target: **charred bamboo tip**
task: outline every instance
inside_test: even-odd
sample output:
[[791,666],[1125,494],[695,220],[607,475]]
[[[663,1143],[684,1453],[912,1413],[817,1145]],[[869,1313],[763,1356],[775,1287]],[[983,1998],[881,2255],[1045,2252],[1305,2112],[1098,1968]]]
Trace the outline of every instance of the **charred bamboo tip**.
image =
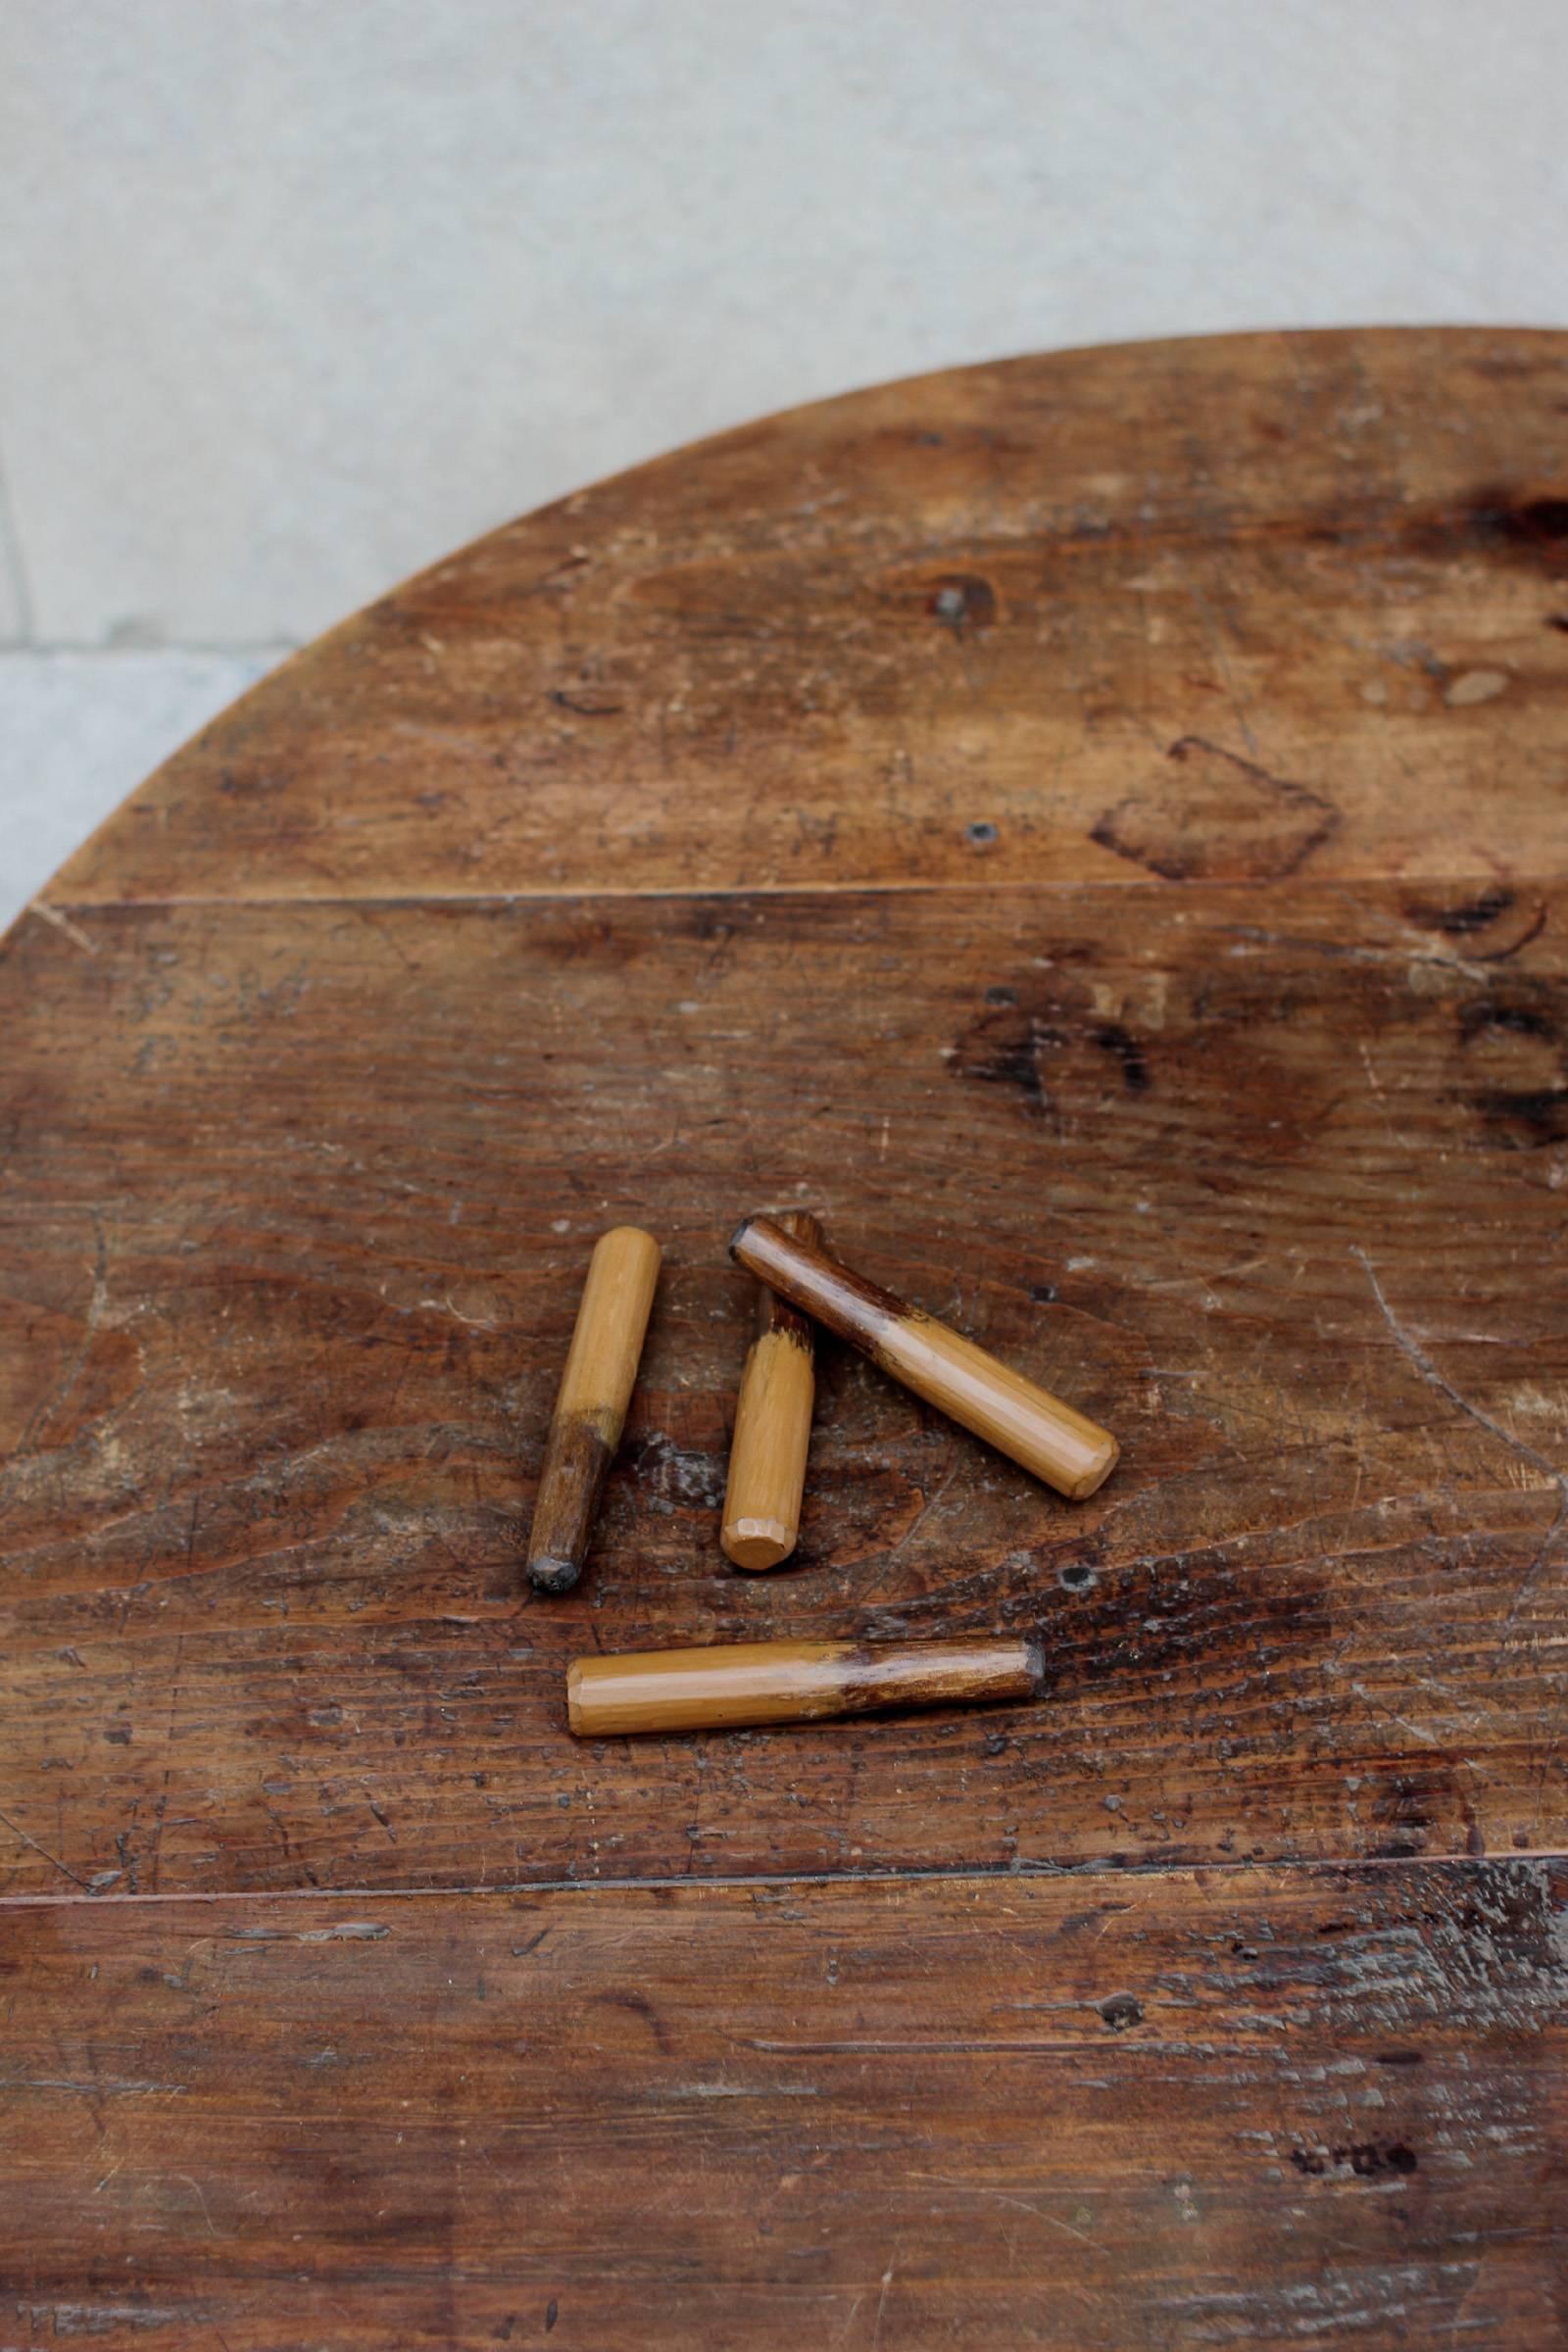
[[748,1231],[758,1220],[758,1212],[753,1212],[744,1217],[733,1231],[728,1246],[729,1254],[733,1257],[737,1257],[740,1245]]
[[565,1556],[546,1553],[528,1561],[528,1575],[533,1588],[543,1593],[558,1595],[572,1591],[581,1577],[581,1563]]

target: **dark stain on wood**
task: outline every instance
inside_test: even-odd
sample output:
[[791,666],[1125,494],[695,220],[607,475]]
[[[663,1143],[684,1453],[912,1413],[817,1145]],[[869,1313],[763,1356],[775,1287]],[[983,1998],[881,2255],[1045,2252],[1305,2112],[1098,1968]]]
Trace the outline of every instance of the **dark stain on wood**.
[[997,617],[997,600],[990,582],[979,575],[964,574],[942,578],[931,593],[928,610],[959,638],[969,630],[990,628]]
[[1418,2159],[1414,2151],[1402,2142],[1368,2141],[1316,2148],[1292,2148],[1291,2161],[1299,2172],[1311,2178],[1322,2178],[1337,2170],[1348,2169],[1357,2178],[1371,2180],[1390,2172],[1406,2177],[1418,2169]]
[[1557,495],[1524,495],[1490,486],[1478,492],[1454,518],[1457,538],[1490,551],[1501,550],[1558,569],[1568,558],[1568,497]]
[[1405,904],[1411,919],[1452,938],[1467,938],[1488,928],[1517,904],[1517,894],[1510,888],[1492,886],[1450,907],[1435,906],[1414,899]]
[[1466,1045],[1483,1034],[1494,1033],[1540,1040],[1555,1044],[1559,1035],[1557,1022],[1538,1005],[1504,1001],[1490,997],[1471,1001],[1459,1008],[1460,1036]]
[[1276,777],[1253,761],[1193,734],[1171,744],[1166,757],[1184,771],[1177,777],[1158,777],[1106,811],[1091,828],[1092,841],[1168,880],[1183,882],[1199,879],[1280,880],[1299,870],[1336,830],[1341,815],[1331,801],[1303,785]]
[[1149,1090],[1151,1079],[1146,1049],[1121,1022],[1102,1023],[1095,1032],[1095,1043],[1103,1051],[1113,1055],[1120,1063],[1124,1085],[1129,1093],[1140,1094]]
[[1512,1151],[1539,1150],[1568,1141],[1568,1086],[1558,1085],[1532,1089],[1482,1089],[1473,1091],[1468,1101],[1499,1148]]
[[1466,1088],[1462,1096],[1492,1147],[1509,1151],[1538,1150],[1568,1140],[1568,1054],[1564,1051],[1560,990],[1538,985],[1529,996],[1490,994],[1467,1002],[1458,1009],[1459,1032],[1471,1073],[1483,1067],[1497,1083]]

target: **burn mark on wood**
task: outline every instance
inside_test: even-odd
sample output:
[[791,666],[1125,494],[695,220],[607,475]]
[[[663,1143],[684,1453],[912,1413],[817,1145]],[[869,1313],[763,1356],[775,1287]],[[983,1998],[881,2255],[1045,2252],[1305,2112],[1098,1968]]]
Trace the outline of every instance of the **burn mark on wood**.
[[1172,743],[1166,757],[1178,772],[1160,774],[1099,817],[1089,837],[1102,848],[1168,880],[1281,880],[1298,871],[1337,829],[1341,814],[1333,803],[1305,785],[1274,776],[1262,766],[1194,734]]
[[1513,554],[1556,567],[1568,558],[1568,497],[1552,494],[1529,496],[1497,487],[1483,488],[1454,517],[1455,535],[1463,542],[1483,550]]
[[1470,557],[1558,570],[1568,553],[1568,498],[1493,481],[1467,494],[1411,511],[1390,496],[1366,498],[1321,514],[1307,526],[1305,535],[1320,545],[1363,549],[1390,544],[1405,557],[1440,565]]
[[1482,1120],[1494,1131],[1494,1139],[1502,1150],[1535,1150],[1568,1141],[1568,1084],[1533,1089],[1484,1089],[1473,1092],[1467,1099]]
[[1149,1048],[1125,1021],[1103,1019],[1096,1013],[1091,990],[1070,980],[1047,987],[986,991],[987,1011],[976,1017],[957,1037],[949,1063],[950,1074],[956,1079],[1014,1091],[1033,1115],[1047,1114],[1056,1106],[1058,1097],[1079,1103],[1086,1092],[1102,1099],[1104,1086],[1090,1077],[1085,1047],[1110,1058],[1119,1068],[1122,1093],[1137,1097],[1149,1092],[1152,1082]]
[[1516,905],[1516,893],[1510,888],[1495,884],[1452,906],[1438,906],[1416,900],[1406,901],[1404,909],[1409,919],[1448,937],[1466,939],[1488,928]]
[[950,1065],[953,1076],[984,1085],[1006,1087],[1018,1092],[1032,1110],[1043,1111],[1050,1102],[1041,1068],[1041,1053],[1067,1043],[1064,1035],[1027,1014],[1020,1019],[994,1023],[986,1017],[961,1035]]
[[1095,1044],[1120,1060],[1124,1086],[1131,1093],[1142,1093],[1148,1090],[1151,1082],[1148,1062],[1144,1048],[1120,1022],[1108,1022],[1101,1025],[1095,1033]]
[[1467,1002],[1457,1009],[1461,1045],[1481,1058],[1487,1047],[1494,1083],[1465,1090],[1462,1097],[1494,1147],[1512,1151],[1537,1149],[1568,1140],[1568,1076],[1561,1044],[1562,1020],[1555,994],[1537,989],[1533,994],[1491,995]]
[[1263,1580],[1226,1555],[1194,1550],[1164,1564],[1157,1575],[1145,1570],[1112,1578],[1101,1565],[1102,1601],[1094,1613],[1064,1612],[1054,1620],[1049,1665],[1057,1699],[1102,1687],[1106,1679],[1166,1705],[1200,1669],[1215,1688],[1229,1690],[1232,1703],[1244,1688],[1259,1688],[1272,1676],[1308,1672],[1330,1635],[1327,1584],[1321,1570],[1302,1563],[1284,1580]]
[[1556,1024],[1537,1007],[1529,1004],[1487,998],[1472,1001],[1459,1007],[1460,1037],[1465,1045],[1487,1032],[1540,1040],[1554,1044],[1557,1035]]

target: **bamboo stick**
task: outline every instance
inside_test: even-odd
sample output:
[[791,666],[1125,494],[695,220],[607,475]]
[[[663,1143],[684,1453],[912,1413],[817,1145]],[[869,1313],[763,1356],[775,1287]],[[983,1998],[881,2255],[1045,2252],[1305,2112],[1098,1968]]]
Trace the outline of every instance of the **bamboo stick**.
[[[797,1543],[814,1395],[813,1332],[809,1320],[765,1285],[758,1284],[757,1331],[747,1355],[738,1396],[721,1532],[722,1548],[733,1563],[750,1572],[775,1568],[790,1556]],[[809,1247],[820,1247],[821,1235],[815,1219],[804,1211],[789,1211],[777,1220],[781,1228]]]
[[920,1707],[1032,1699],[1040,1694],[1044,1670],[1040,1646],[1027,1639],[967,1638],[914,1642],[770,1642],[573,1659],[566,1674],[569,1730],[582,1738],[766,1726]]
[[661,1249],[653,1237],[637,1228],[621,1227],[604,1233],[594,1248],[550,1430],[527,1551],[528,1576],[539,1591],[555,1593],[568,1592],[581,1576],[606,1473],[618,1445],[642,1348],[661,1261]]
[[729,1246],[737,1260],[795,1305],[846,1339],[905,1385],[1072,1499],[1084,1499],[1101,1486],[1118,1459],[1119,1444],[1109,1433],[945,1325],[787,1233],[779,1221],[760,1214],[744,1221]]

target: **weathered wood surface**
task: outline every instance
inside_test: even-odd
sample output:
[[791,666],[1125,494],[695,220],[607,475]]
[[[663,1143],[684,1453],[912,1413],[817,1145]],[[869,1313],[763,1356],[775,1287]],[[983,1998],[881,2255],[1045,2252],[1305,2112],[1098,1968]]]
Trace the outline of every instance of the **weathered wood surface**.
[[1562,2343],[1568,2095],[1560,1961],[1565,1886],[1544,1863],[884,1885],[538,1891],[522,1896],[40,1904],[0,1913],[0,2059],[18,2130],[0,2220],[0,2333],[7,2343],[222,2344],[237,2352],[315,2344],[623,2348],[767,2343],[1183,2352],[1324,2343],[1557,2347]]
[[[13,1121],[0,1217],[24,1347],[13,1351],[0,1771],[12,1886],[161,1888],[502,1883],[545,1876],[1459,1851],[1568,1843],[1562,1631],[1568,1333],[1557,1264],[1568,1165],[1562,898],[1538,891],[1518,953],[1509,917],[1457,936],[1396,890],[1307,890],[1151,892],[1135,927],[1118,920],[1127,894],[554,904],[479,908],[76,909],[83,947],[37,922],[14,935],[7,973]],[[751,1282],[724,1254],[738,1203],[806,1198],[848,1252],[1114,1429],[1125,1458],[1099,1495],[1071,1505],[826,1341],[798,1570],[760,1583],[732,1572],[717,1544],[729,1418],[751,1329]],[[735,1638],[1042,1630],[1057,1670],[1054,1701],[1012,1717],[585,1755],[562,1737],[568,1655]],[[521,1546],[589,1239],[610,1222],[644,1223],[667,1244],[641,1377],[583,1586],[564,1602],[526,1593]]]
[[[1568,1178],[1568,337],[1473,333],[1247,338],[1027,361],[858,396],[689,451],[496,534],[311,648],[150,780],[0,947],[0,1919],[16,1952],[5,2223],[25,2249],[7,2324],[19,2341],[384,2342],[572,2341],[1260,2343],[1317,2340],[1551,2343],[1549,2067],[1544,1860],[1568,1844],[1568,1325],[1561,1271]],[[753,1302],[724,1247],[740,1214],[804,1205],[847,1257],[1110,1427],[1124,1459],[1088,1503],[1067,1504],[826,1343],[799,1551],[783,1575],[738,1576],[717,1545],[729,1421]],[[1037,1706],[725,1739],[572,1743],[562,1683],[570,1654],[716,1640],[1040,1633],[1054,1682]],[[583,1584],[562,1602],[527,1592],[522,1544],[588,1245],[612,1222],[646,1225],[667,1250],[640,1380]],[[1332,1918],[1406,1969],[1436,2034],[1407,2070],[1365,2051],[1336,1961],[1276,1984],[1250,1905],[1295,1949]],[[783,2074],[834,1975],[860,1990],[808,2100]],[[706,2067],[736,2033],[785,2112],[765,2125]],[[648,2064],[657,2164],[624,2165],[616,2084]],[[1203,2049],[1147,2026],[1202,1946]],[[542,1976],[503,1939],[521,1910],[569,1947]],[[495,2034],[491,1963],[551,2031]],[[387,1924],[375,1943],[293,1941],[319,1921]],[[29,2090],[91,2070],[154,2093]],[[328,2089],[293,2050],[359,2052]],[[1099,2014],[1126,1989],[1146,2013],[1134,2034]],[[994,2043],[1050,2039],[1016,2075]]]
[[1562,874],[1568,862],[1562,746],[1568,672],[1567,341],[1560,334],[1396,332],[1221,338],[1070,353],[902,383],[754,425],[606,483],[510,526],[396,592],[305,654],[218,721],[65,869],[64,898],[362,896],[1147,880],[1150,870],[1248,879],[1308,866],[1320,876]]

